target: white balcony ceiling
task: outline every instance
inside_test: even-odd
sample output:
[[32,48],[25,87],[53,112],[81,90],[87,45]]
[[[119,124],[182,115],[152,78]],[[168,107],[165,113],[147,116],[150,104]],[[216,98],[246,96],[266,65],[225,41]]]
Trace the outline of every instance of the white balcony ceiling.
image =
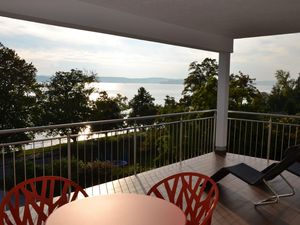
[[202,49],[214,51],[220,51],[231,52],[233,47],[233,40],[237,38],[241,38],[300,32],[300,0],[22,0],[1,0],[0,5],[0,15],[15,18],[44,23],[93,31],[119,35],[129,37]]

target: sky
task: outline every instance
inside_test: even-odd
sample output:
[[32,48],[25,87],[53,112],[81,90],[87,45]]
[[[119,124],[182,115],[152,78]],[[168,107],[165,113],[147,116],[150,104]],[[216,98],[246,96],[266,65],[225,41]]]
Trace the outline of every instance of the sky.
[[[207,57],[218,59],[218,53],[176,46],[105,34],[60,27],[1,17],[0,18],[0,42],[7,47],[14,49],[20,57],[33,64],[38,70],[38,75],[52,75],[57,71],[68,71],[73,68],[95,72],[99,76],[121,76],[130,78],[157,77],[184,79],[188,74],[188,66],[191,62],[196,61],[200,62]],[[294,34],[272,36],[255,38],[239,39],[234,41],[234,52],[231,56],[231,73],[237,73],[240,71],[259,81],[270,80],[275,80],[274,74],[279,68],[290,72],[292,77],[296,78],[300,72],[300,33]]]

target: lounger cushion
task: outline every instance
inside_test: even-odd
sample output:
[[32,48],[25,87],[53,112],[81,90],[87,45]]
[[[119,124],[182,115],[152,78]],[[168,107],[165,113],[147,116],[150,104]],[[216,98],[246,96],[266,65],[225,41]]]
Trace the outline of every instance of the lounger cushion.
[[298,162],[295,163],[288,168],[288,171],[298,176],[300,176],[300,163]]
[[228,170],[233,174],[242,180],[249,184],[256,184],[262,180],[263,174],[259,171],[243,163],[241,163],[231,167],[228,167]]

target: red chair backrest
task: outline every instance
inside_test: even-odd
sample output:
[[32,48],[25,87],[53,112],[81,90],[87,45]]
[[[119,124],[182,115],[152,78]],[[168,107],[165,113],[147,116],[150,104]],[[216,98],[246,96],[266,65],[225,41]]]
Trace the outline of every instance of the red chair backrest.
[[170,176],[164,179],[156,184],[148,191],[147,195],[155,195],[155,196],[169,201],[175,204],[182,209],[186,216],[188,225],[198,225],[211,224],[211,219],[214,208],[215,208],[219,198],[219,192],[216,183],[211,179],[207,176],[198,173],[190,172],[185,172]]
[[[0,206],[0,225],[6,224],[11,225],[32,225],[36,224],[39,225],[44,224],[49,215],[57,208],[76,199],[80,193],[85,197],[88,197],[87,193],[76,183],[66,178],[54,176],[44,176],[42,177],[32,178],[20,183],[10,190],[3,199]],[[55,195],[59,188],[59,192],[57,198]]]

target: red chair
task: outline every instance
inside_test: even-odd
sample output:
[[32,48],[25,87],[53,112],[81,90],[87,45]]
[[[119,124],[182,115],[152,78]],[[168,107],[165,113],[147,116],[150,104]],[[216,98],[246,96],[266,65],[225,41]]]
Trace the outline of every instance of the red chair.
[[187,225],[202,225],[211,224],[211,220],[213,211],[218,201],[219,197],[219,192],[216,184],[213,180],[206,176],[198,173],[190,172],[185,172],[170,176],[162,180],[156,184],[148,191],[147,195],[153,195],[159,198],[167,200],[173,203],[183,210],[187,218]]
[[0,225],[6,224],[11,225],[32,225],[36,224],[39,225],[44,224],[48,216],[57,208],[76,199],[80,193],[85,197],[88,197],[87,193],[76,183],[66,178],[54,176],[44,176],[41,177],[29,179],[20,183],[10,190],[3,199],[0,206]]

